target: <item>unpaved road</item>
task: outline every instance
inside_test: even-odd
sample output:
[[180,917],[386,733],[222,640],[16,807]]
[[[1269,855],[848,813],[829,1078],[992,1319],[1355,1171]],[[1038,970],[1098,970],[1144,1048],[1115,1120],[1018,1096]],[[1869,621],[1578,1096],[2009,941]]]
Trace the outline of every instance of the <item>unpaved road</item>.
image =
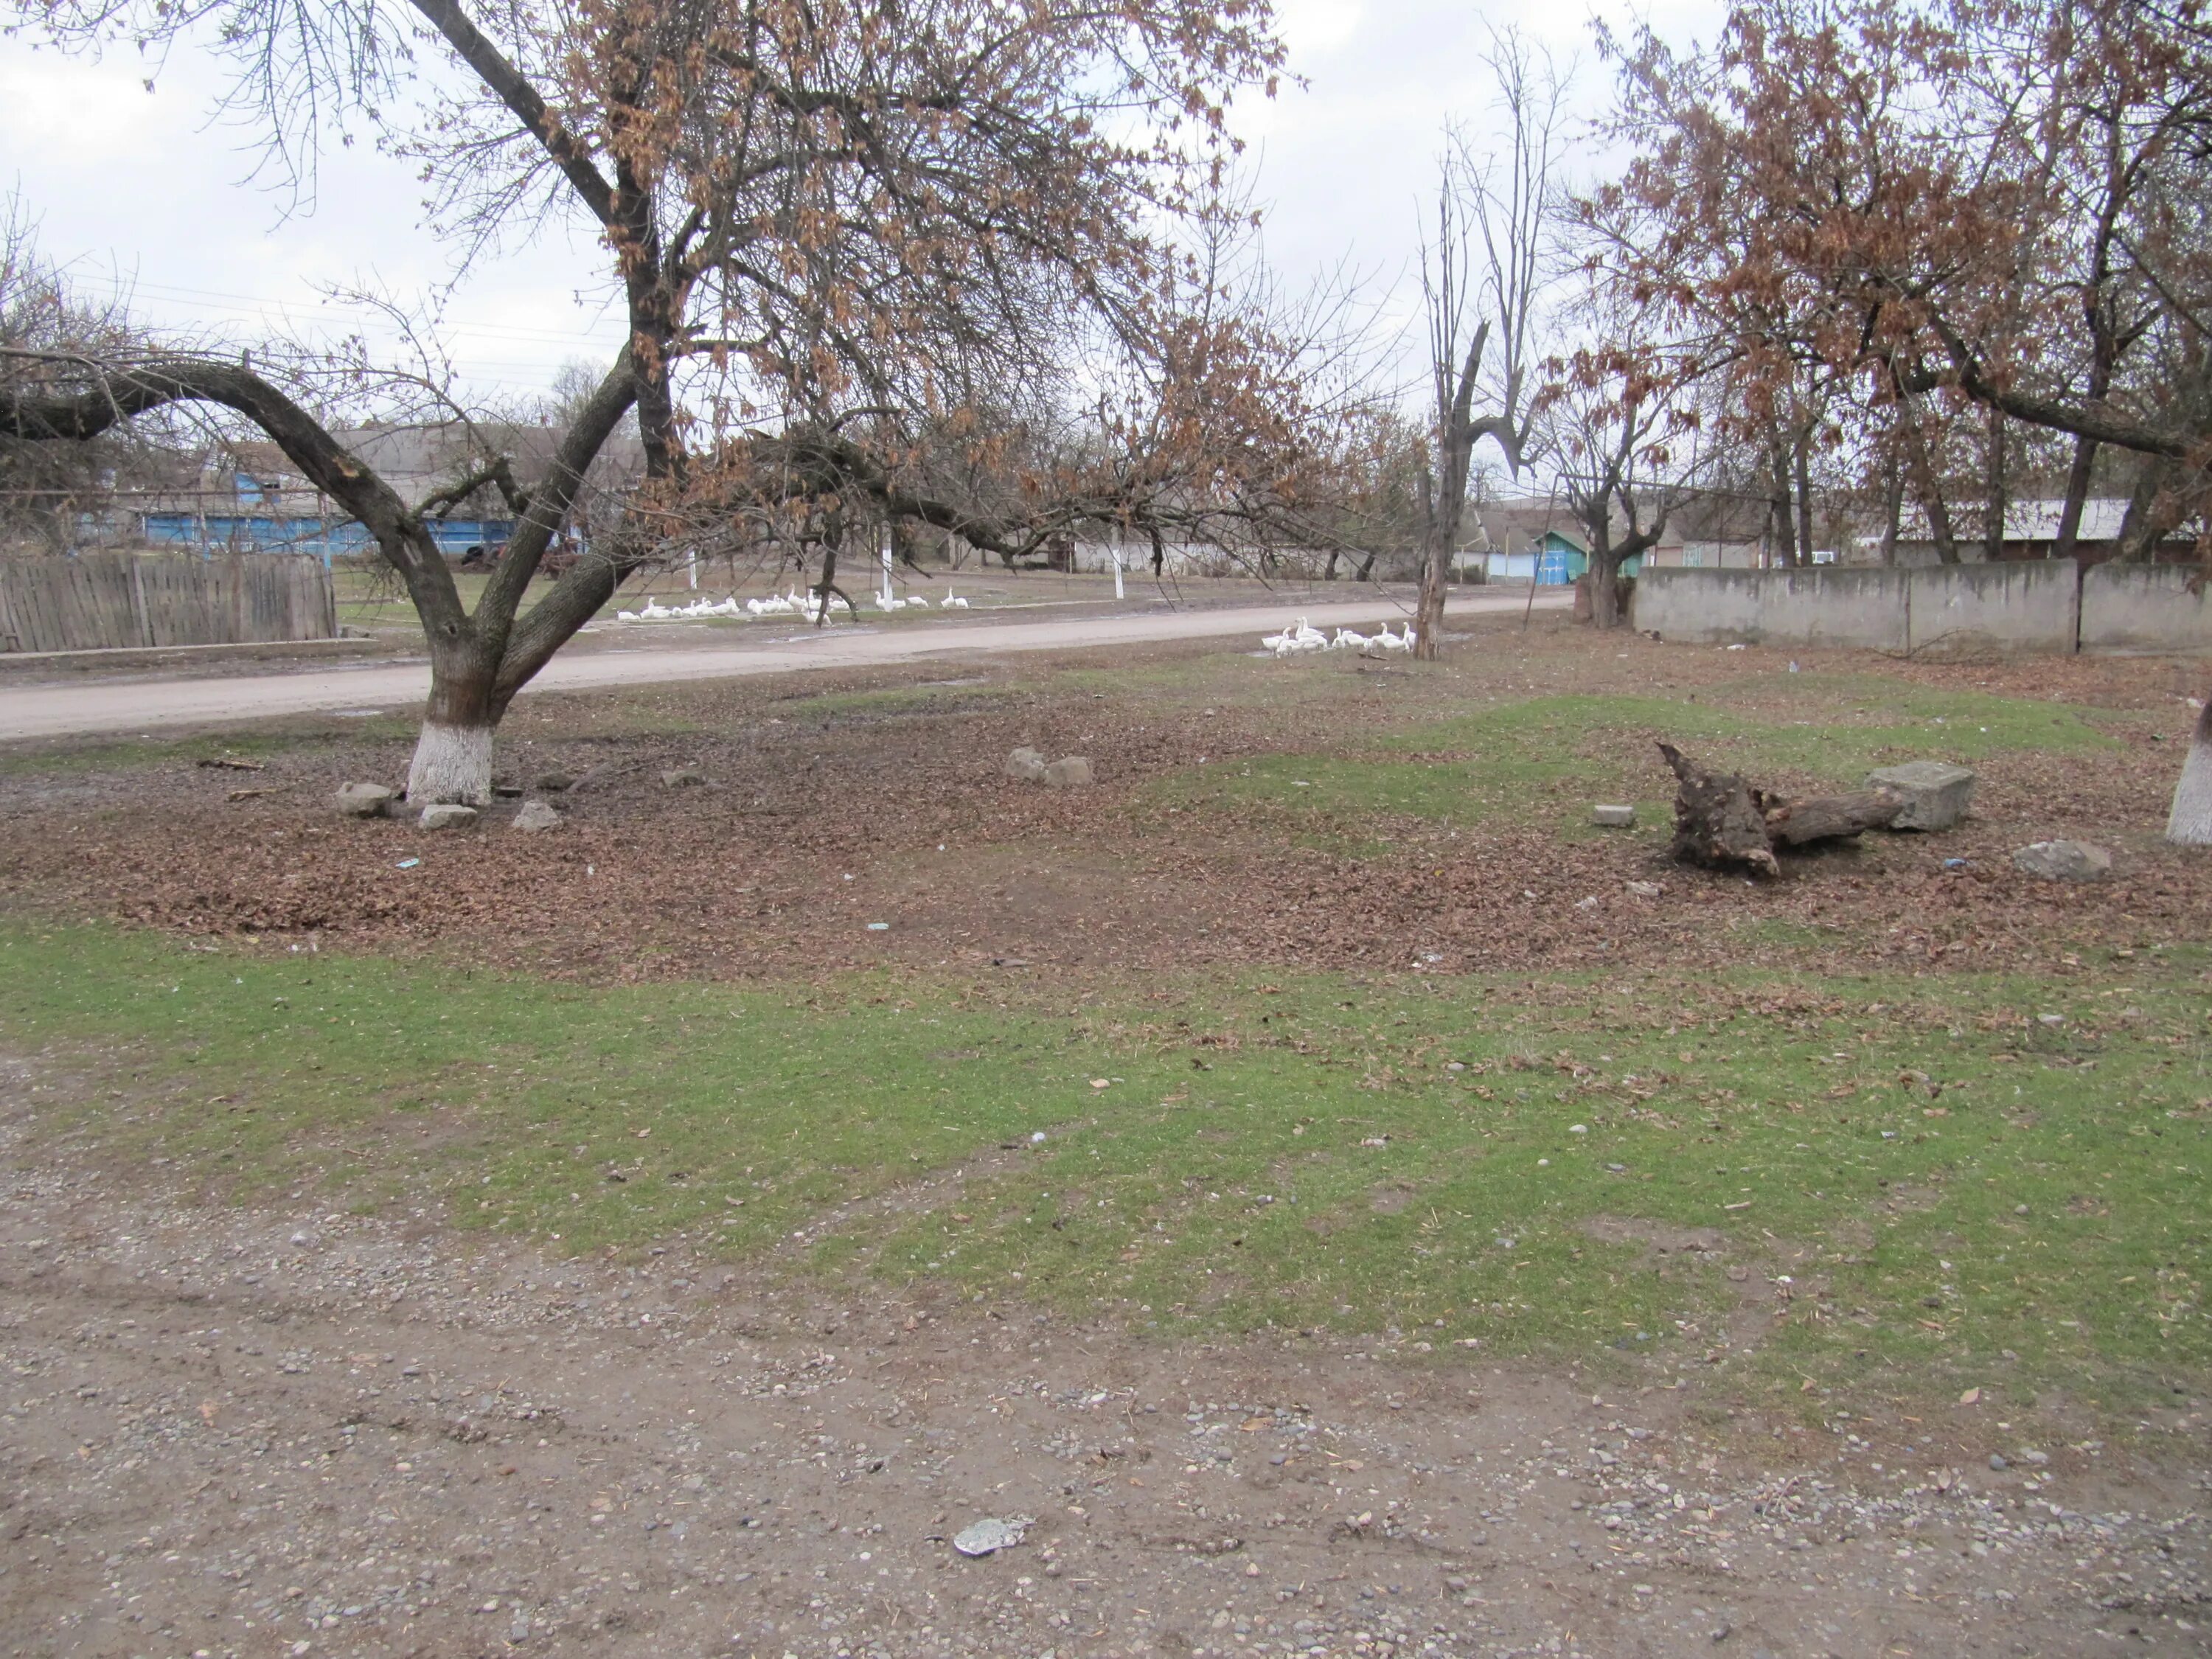
[[[1170,1659],[1508,1656],[2198,1654],[2210,1620],[2201,1437],[2184,1401],[2136,1454],[1986,1413],[1761,1423],[1705,1405],[1694,1379],[1609,1384],[1421,1349],[1420,1333],[1182,1344],[883,1285],[827,1302],[762,1264],[739,1271],[672,1247],[638,1262],[569,1260],[413,1219],[208,1206],[162,1186],[163,1170],[101,1169],[95,1148],[33,1138],[54,1103],[93,1090],[119,1111],[145,1103],[18,1058],[0,1068],[0,1650],[27,1658],[757,1655],[760,1659]],[[983,1516],[1027,1519],[1021,1545],[982,1560],[956,1554],[951,1537]]]
[[[1276,631],[1297,613],[1324,630],[1402,620],[1402,608],[1386,599],[1352,604],[1295,604],[1138,615],[1085,616],[1025,623],[931,621],[874,630],[861,627],[786,630],[765,623],[723,646],[657,644],[651,627],[639,627],[635,650],[602,649],[557,656],[526,690],[572,690],[825,668],[841,668],[960,653],[1073,649]],[[0,740],[209,725],[333,708],[419,704],[428,693],[427,662],[324,667],[252,676],[146,678],[0,688]],[[1528,596],[1502,593],[1452,599],[1453,617],[1521,611]],[[1565,594],[1538,598],[1537,608],[1553,611],[1570,603]]]

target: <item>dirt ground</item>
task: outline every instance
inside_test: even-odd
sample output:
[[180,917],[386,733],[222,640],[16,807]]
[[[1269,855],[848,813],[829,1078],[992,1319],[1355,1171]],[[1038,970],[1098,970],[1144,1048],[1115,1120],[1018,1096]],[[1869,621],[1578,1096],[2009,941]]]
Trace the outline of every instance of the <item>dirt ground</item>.
[[[1241,1655],[2050,1655],[2212,1652],[2206,1417],[2192,1395],[2109,1443],[2063,1400],[2009,1422],[1978,1409],[1762,1417],[1662,1369],[1548,1372],[1431,1346],[1419,1330],[1169,1346],[1016,1305],[808,1288],[769,1261],[738,1271],[671,1250],[634,1261],[567,1260],[411,1219],[207,1206],[38,1130],[40,1115],[92,1088],[61,1054],[10,1054],[0,1041],[0,1656],[656,1655],[1115,1659]],[[439,954],[594,980],[811,972],[876,963],[1042,974],[1216,963],[1449,970],[1755,960],[1748,921],[1824,928],[1823,963],[2049,967],[2086,944],[2203,936],[2212,875],[2123,824],[2160,818],[2188,722],[2175,670],[2125,663],[1884,665],[1923,684],[2144,712],[2117,749],[1990,758],[1974,821],[1936,849],[1901,842],[1805,863],[1770,889],[1657,865],[1657,848],[1504,821],[1471,836],[1400,818],[1358,855],[1176,813],[1157,786],[1198,764],[1330,745],[1444,708],[1446,684],[1364,664],[1345,696],[1186,702],[1146,691],[1203,653],[1182,648],[1102,656],[1127,685],[1008,661],[541,702],[510,724],[503,761],[521,784],[566,771],[561,831],[441,836],[330,812],[336,783],[404,770],[405,738],[310,722],[251,775],[171,758],[0,771],[0,903],[198,933]],[[1501,695],[1620,691],[1690,697],[1756,663],[1540,626],[1508,656],[1468,655]],[[2023,839],[2070,833],[2112,844],[2119,869],[2101,888],[2023,888],[2003,856]],[[1047,793],[1001,775],[1014,744],[1093,757],[1097,788]],[[1018,1546],[969,1560],[950,1540],[986,1516],[1023,1522]]]
[[[1117,969],[1233,963],[1474,971],[1738,962],[1759,951],[1746,927],[1818,929],[1826,962],[2052,966],[2084,945],[2125,948],[2197,933],[2212,908],[2212,869],[2136,827],[2162,824],[2200,680],[2172,665],[2049,657],[1992,665],[1893,664],[1879,658],[1803,653],[1807,671],[1875,669],[1931,686],[2149,712],[2113,750],[2000,752],[1980,763],[1975,817],[1941,842],[1895,838],[1794,863],[1790,880],[1770,887],[1673,866],[1658,839],[1561,838],[1559,823],[1583,802],[1544,797],[1468,833],[1415,817],[1367,824],[1381,839],[1352,854],[1302,842],[1233,806],[1180,814],[1158,792],[1167,779],[1284,750],[1327,751],[1430,713],[1464,713],[1468,682],[1506,698],[1567,692],[1694,697],[1733,676],[1780,670],[1784,653],[1698,651],[1541,621],[1525,636],[1508,623],[1477,626],[1455,683],[1364,662],[1279,665],[1284,695],[1197,706],[1146,687],[1220,649],[1218,643],[891,668],[533,700],[507,722],[501,762],[520,789],[566,773],[557,836],[508,834],[509,800],[476,834],[427,836],[407,821],[341,822],[327,805],[339,782],[404,776],[408,738],[362,739],[328,719],[300,725],[315,738],[249,775],[175,761],[0,774],[0,813],[11,844],[0,898],[188,933],[329,939],[374,949],[453,948],[476,960],[591,979],[782,975],[888,963],[931,968]],[[2092,886],[2029,882],[2009,867],[2013,847],[2069,835],[2115,848],[2115,879]],[[1098,786],[1046,792],[1006,778],[1003,760],[1018,744],[1093,758]],[[1673,793],[1646,733],[1620,733],[1609,751],[1647,799]],[[1053,677],[1088,667],[1115,671],[1080,693]],[[1335,696],[1302,699],[1309,673],[1345,677]],[[670,791],[664,774],[693,769],[704,787]],[[1630,895],[1631,882],[1659,883],[1656,899]]]
[[[0,1067],[0,1651],[13,1656],[690,1655],[1093,1656],[1521,1655],[2049,1655],[2205,1652],[2212,1609],[2202,1402],[2180,1397],[2126,1449],[2085,1438],[2063,1416],[1994,1424],[1978,1413],[1776,1423],[1705,1405],[1696,1383],[1657,1374],[1608,1382],[1427,1353],[1417,1331],[1357,1346],[1297,1335],[1175,1348],[1008,1306],[876,1298],[836,1303],[672,1252],[633,1265],[561,1260],[411,1224],[281,1208],[212,1210],[27,1144],[40,1113],[79,1084],[21,1057]],[[971,1560],[950,1540],[987,1516],[1024,1527],[1019,1545]]]

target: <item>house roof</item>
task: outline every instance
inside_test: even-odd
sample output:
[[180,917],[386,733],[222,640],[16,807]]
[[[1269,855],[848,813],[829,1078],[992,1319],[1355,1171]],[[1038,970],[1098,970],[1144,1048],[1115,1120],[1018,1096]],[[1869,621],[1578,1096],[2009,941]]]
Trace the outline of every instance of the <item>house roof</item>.
[[[2007,502],[2004,513],[2004,534],[2006,541],[2055,541],[2064,506],[2063,498],[2028,498]],[[2092,542],[2115,541],[2119,538],[2129,505],[2125,497],[2092,497],[2084,501],[2078,534],[2081,540]],[[1910,503],[1900,515],[1899,533],[1903,539],[1919,541],[1930,539],[1932,535],[1923,507]],[[1984,508],[1979,499],[1951,501],[1950,507],[1960,525],[1979,525]],[[1959,532],[1965,538],[1970,534],[1962,527]]]

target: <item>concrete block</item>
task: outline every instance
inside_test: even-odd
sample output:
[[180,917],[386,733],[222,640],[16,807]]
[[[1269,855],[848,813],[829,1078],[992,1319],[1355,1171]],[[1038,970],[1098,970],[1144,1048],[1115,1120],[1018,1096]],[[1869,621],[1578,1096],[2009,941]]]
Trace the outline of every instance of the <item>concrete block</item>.
[[1968,769],[1944,763],[1923,760],[1877,769],[1867,775],[1867,787],[1897,796],[1905,804],[1890,828],[1936,832],[1952,829],[1967,815],[1978,775]]
[[458,804],[436,804],[424,807],[420,816],[419,826],[425,830],[437,830],[465,828],[476,824],[480,816],[477,809]]
[[1593,824],[1601,827],[1622,828],[1632,827],[1636,822],[1636,809],[1633,805],[1615,805],[1598,804],[1590,808],[1590,820]]
[[1083,757],[1068,757],[1051,763],[1045,769],[1044,781],[1048,787],[1058,788],[1086,787],[1095,781],[1091,760]]
[[2026,874],[2043,879],[2058,881],[2093,881],[2101,879],[2112,872],[2112,857],[2106,848],[2067,839],[2035,843],[2016,850],[2012,856],[2014,865]]

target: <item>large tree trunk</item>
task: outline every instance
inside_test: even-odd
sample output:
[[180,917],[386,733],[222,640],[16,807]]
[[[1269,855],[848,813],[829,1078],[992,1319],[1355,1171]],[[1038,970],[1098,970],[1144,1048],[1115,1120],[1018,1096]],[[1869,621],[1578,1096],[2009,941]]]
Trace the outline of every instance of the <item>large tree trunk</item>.
[[1800,550],[1797,542],[1789,452],[1778,430],[1770,437],[1769,452],[1771,485],[1769,515],[1771,542],[1777,561],[1784,568],[1793,568],[1799,562]]
[[2051,556],[2056,560],[2075,556],[2083,512],[2092,483],[2098,446],[2094,439],[2078,438]]
[[1622,559],[1610,549],[1594,547],[1590,553],[1591,618],[1594,626],[1600,630],[1615,629],[1622,623],[1620,598],[1620,569]]
[[1909,404],[1901,410],[1907,458],[1915,492],[1924,512],[1939,562],[1946,566],[1960,562],[1952,519],[1923,431]]
[[2001,410],[1993,408],[1988,411],[1985,472],[1984,540],[1985,562],[1995,563],[2002,560],[2008,501],[2004,416]]
[[1903,494],[1903,471],[1899,458],[1893,453],[1886,461],[1883,530],[1880,550],[1880,562],[1885,568],[1895,566],[1899,536]]
[[452,803],[482,808],[491,802],[494,731],[503,708],[496,700],[496,665],[478,651],[453,650],[433,654],[433,688],[409,771],[405,798],[411,807]]
[[1421,490],[1425,538],[1414,622],[1416,659],[1431,660],[1439,656],[1449,560],[1456,532],[1464,489],[1465,460],[1458,447],[1458,434],[1448,429],[1439,436],[1441,471],[1434,483],[1424,473]]
[[2171,534],[2181,519],[2182,493],[2170,487],[2178,469],[2175,463],[2161,458],[2143,457],[2139,465],[2113,556],[2116,562],[2143,562],[2153,558],[2160,544]]
[[1814,550],[1814,510],[1809,474],[1810,434],[1808,430],[1797,434],[1794,447],[1794,482],[1797,521],[1796,541],[1800,562],[1810,565]]
[[1448,547],[1440,537],[1433,538],[1424,561],[1414,622],[1416,642],[1413,654],[1419,659],[1433,660],[1439,655],[1446,592],[1445,573],[1448,567]]
[[2174,796],[2166,836],[2170,842],[2191,846],[2212,846],[2212,699],[2209,699],[2196,723],[2192,742]]

